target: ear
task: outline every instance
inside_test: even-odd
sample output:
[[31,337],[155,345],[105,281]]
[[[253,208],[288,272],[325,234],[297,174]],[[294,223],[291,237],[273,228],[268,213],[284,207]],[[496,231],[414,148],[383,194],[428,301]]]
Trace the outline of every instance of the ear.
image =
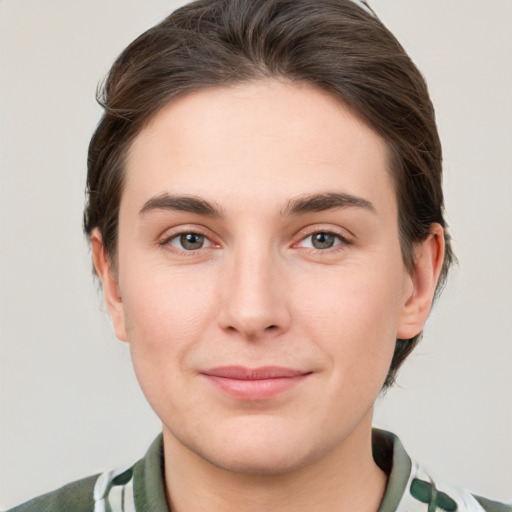
[[111,320],[116,337],[122,341],[127,341],[125,318],[122,299],[119,291],[119,287],[117,278],[112,270],[111,265],[104,247],[101,232],[97,228],[92,231],[90,239],[91,243],[94,267],[102,283],[106,306]]
[[414,251],[415,264],[409,275],[411,285],[403,307],[396,338],[405,339],[412,338],[421,332],[426,321],[431,308],[437,283],[440,275],[444,259],[445,248],[444,231],[441,225],[434,223],[431,227],[429,236],[422,242],[415,244]]

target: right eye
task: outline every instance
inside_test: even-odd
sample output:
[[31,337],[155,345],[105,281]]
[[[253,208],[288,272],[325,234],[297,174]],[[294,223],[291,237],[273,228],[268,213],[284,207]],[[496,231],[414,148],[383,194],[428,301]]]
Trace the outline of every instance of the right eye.
[[322,250],[329,249],[338,245],[340,245],[340,236],[332,233],[326,232],[316,232],[312,234],[305,237],[302,241],[306,247],[310,247],[315,249]]
[[207,247],[211,246],[212,244],[205,236],[198,233],[190,232],[178,234],[169,239],[166,243],[177,249],[187,251],[193,251],[201,249]]

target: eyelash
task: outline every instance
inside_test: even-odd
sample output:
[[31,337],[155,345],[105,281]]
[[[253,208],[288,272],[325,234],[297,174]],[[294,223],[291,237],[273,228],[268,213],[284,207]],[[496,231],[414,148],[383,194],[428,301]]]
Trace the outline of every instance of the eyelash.
[[[180,255],[191,256],[198,252],[199,250],[217,246],[219,245],[214,242],[205,234],[197,230],[185,230],[173,234],[164,238],[164,239],[159,242],[159,245],[164,247],[168,250]],[[172,242],[175,240],[180,240],[180,238],[188,235],[194,235],[202,238],[209,244],[205,247],[203,246],[194,250],[195,249],[188,249],[172,246]]]
[[346,247],[351,245],[352,241],[348,238],[344,236],[337,232],[330,230],[314,229],[316,230],[311,231],[303,236],[298,243],[294,244],[295,246],[316,235],[326,235],[331,236],[338,240],[336,244],[331,247],[320,249],[313,247],[305,247],[305,249],[319,253],[333,252],[338,250],[342,250]]
[[[159,245],[165,247],[170,251],[183,255],[190,256],[202,249],[206,249],[217,246],[218,248],[219,245],[211,240],[208,236],[196,230],[189,230],[187,231],[181,231],[166,237],[158,243]],[[333,246],[321,249],[313,247],[305,247],[308,251],[312,251],[320,253],[325,253],[340,250],[352,244],[352,241],[346,237],[335,231],[316,229],[302,236],[299,242],[295,243],[292,247],[297,247],[297,246],[315,235],[326,235],[334,237],[337,241]],[[171,244],[172,241],[179,240],[182,236],[193,235],[203,238],[208,243],[207,247],[203,246],[196,249],[191,249],[179,248]]]

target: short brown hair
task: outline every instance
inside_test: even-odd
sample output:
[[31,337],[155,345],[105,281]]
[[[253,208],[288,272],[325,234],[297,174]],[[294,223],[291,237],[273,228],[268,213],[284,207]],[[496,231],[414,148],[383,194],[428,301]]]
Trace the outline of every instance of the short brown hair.
[[[133,140],[161,108],[172,99],[195,90],[228,85],[264,78],[284,79],[292,83],[308,83],[327,91],[347,106],[387,142],[390,151],[399,215],[398,221],[403,259],[409,271],[414,267],[413,246],[428,236],[433,222],[447,227],[443,216],[442,155],[433,108],[424,79],[395,37],[379,20],[349,0],[198,0],[178,9],[163,21],[140,36],[123,51],[114,64],[97,98],[105,111],[90,143],[88,157],[87,202],[84,214],[84,228],[87,235],[96,227],[101,232],[105,249],[113,265],[116,261],[119,205],[123,188],[124,159]],[[409,340],[397,340],[393,359],[384,387],[393,384],[398,369],[420,339],[421,334]],[[438,291],[444,282],[453,257],[449,238],[446,234],[446,252]]]

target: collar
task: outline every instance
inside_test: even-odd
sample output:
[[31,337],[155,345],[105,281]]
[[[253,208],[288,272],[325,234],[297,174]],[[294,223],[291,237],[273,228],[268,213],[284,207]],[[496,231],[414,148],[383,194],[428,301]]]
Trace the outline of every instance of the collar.
[[375,461],[388,475],[388,484],[378,512],[486,512],[473,495],[466,490],[449,485],[431,477],[420,465],[409,457],[398,437],[391,433],[383,430],[373,429],[372,434],[372,448]]
[[[409,457],[398,437],[384,430],[372,429],[372,448],[375,461],[388,476],[388,482],[382,502],[377,512],[485,512],[481,505],[468,491],[443,484],[435,480],[414,461]],[[103,512],[108,509],[114,512],[133,512],[147,510],[154,512],[170,512],[166,500],[164,471],[163,438],[161,433],[151,445],[143,459],[139,460],[133,467],[123,471],[109,471],[102,474],[97,480],[94,491],[95,507],[94,512]]]

